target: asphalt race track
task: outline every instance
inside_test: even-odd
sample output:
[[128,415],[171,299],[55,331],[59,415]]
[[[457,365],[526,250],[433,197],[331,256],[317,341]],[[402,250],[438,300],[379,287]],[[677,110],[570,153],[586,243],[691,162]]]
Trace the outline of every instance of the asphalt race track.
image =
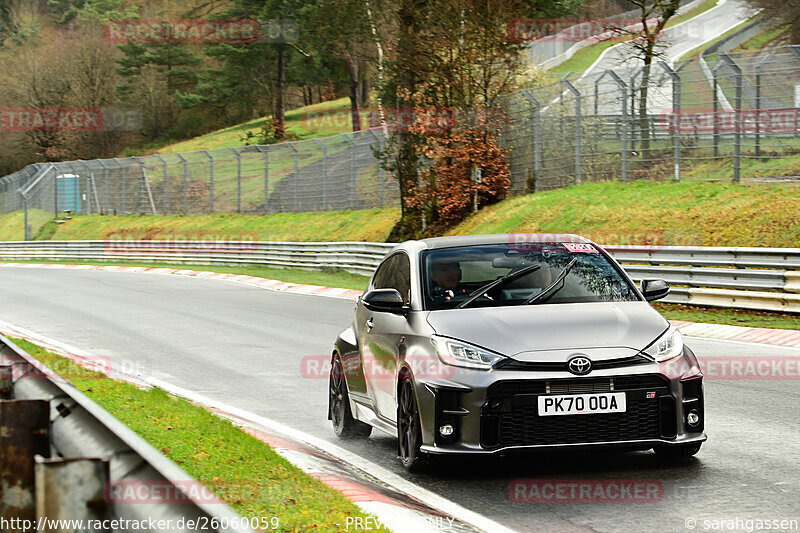
[[[329,355],[332,341],[350,320],[353,303],[347,300],[273,292],[236,283],[172,276],[89,271],[0,268],[0,319],[127,365],[176,385],[285,424],[340,445],[466,507],[519,531],[665,531],[748,531],[746,520],[800,519],[800,431],[798,424],[800,389],[799,379],[712,379],[706,381],[706,431],[710,438],[696,458],[682,465],[660,466],[651,452],[612,454],[580,452],[515,456],[497,459],[447,461],[436,474],[406,475],[396,458],[395,441],[377,434],[361,442],[337,441],[326,418],[327,379],[302,375],[301,362],[304,357]],[[508,489],[513,480],[530,478],[570,480],[648,480],[660,482],[664,493],[654,502],[619,503],[512,503]],[[797,361],[800,350],[691,338],[686,341],[700,357],[788,356]],[[702,520],[738,520],[733,529],[708,529]]]

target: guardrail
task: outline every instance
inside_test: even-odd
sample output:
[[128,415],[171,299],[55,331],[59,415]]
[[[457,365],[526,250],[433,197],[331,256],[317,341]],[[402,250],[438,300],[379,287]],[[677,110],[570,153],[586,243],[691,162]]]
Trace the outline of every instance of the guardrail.
[[[188,474],[114,417],[4,336],[0,335],[0,475],[3,497],[0,501],[0,516],[11,525],[10,530],[72,531],[77,529],[103,531],[137,529],[144,531],[196,531],[206,526],[210,531],[249,532],[245,521],[228,506],[217,500]],[[56,520],[83,520],[82,529],[73,522],[69,525],[53,525]],[[133,500],[125,495],[130,491],[137,496]],[[104,524],[99,528],[88,524]]]
[[[647,278],[662,278],[671,284],[672,290],[665,302],[789,312],[800,312],[800,248],[706,247],[613,246],[603,247],[619,261],[635,281]],[[383,257],[395,244],[355,242],[304,243],[300,242],[194,241],[113,240],[109,241],[68,241],[0,242],[0,259],[34,262],[38,260],[97,261],[134,261],[185,264],[260,264],[269,266],[314,269],[336,268],[364,275],[370,275]]]

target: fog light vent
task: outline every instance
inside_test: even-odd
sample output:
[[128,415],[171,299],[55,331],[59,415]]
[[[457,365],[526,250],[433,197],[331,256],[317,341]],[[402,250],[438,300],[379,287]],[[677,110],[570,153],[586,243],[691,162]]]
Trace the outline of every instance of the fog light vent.
[[445,424],[439,427],[439,433],[444,437],[448,437],[454,434],[454,429],[453,425],[449,424]]
[[696,427],[700,422],[700,417],[699,413],[696,409],[692,409],[687,415],[686,420],[688,425],[692,427]]

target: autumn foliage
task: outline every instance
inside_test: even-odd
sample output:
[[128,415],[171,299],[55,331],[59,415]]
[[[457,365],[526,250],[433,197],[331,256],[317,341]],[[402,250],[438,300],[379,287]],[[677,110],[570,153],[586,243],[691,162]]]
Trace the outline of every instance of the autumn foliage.
[[[415,119],[409,130],[418,137],[417,150],[421,160],[429,163],[420,169],[418,182],[409,181],[408,186],[408,205],[413,208],[426,209],[432,216],[434,225],[449,226],[461,220],[473,210],[498,201],[504,197],[510,185],[510,175],[505,150],[498,146],[499,116],[485,108],[474,109],[469,113],[453,113],[453,120],[443,120],[441,112],[422,108],[415,115]],[[439,119],[429,121],[427,117],[434,112]]]

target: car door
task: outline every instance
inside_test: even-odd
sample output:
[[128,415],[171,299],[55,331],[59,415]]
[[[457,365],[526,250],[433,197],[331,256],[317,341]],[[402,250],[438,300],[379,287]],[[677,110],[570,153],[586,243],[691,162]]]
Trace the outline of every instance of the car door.
[[[391,313],[372,311],[365,308],[360,303],[363,323],[363,335],[360,343],[362,354],[362,362],[368,393],[376,409],[377,414],[383,418],[392,422],[396,422],[396,405],[395,400],[397,367],[400,350],[401,340],[408,328],[406,316]],[[410,262],[406,253],[398,252],[388,259],[386,271],[377,272],[372,288],[377,289],[391,288],[399,291],[407,306],[410,301]]]

